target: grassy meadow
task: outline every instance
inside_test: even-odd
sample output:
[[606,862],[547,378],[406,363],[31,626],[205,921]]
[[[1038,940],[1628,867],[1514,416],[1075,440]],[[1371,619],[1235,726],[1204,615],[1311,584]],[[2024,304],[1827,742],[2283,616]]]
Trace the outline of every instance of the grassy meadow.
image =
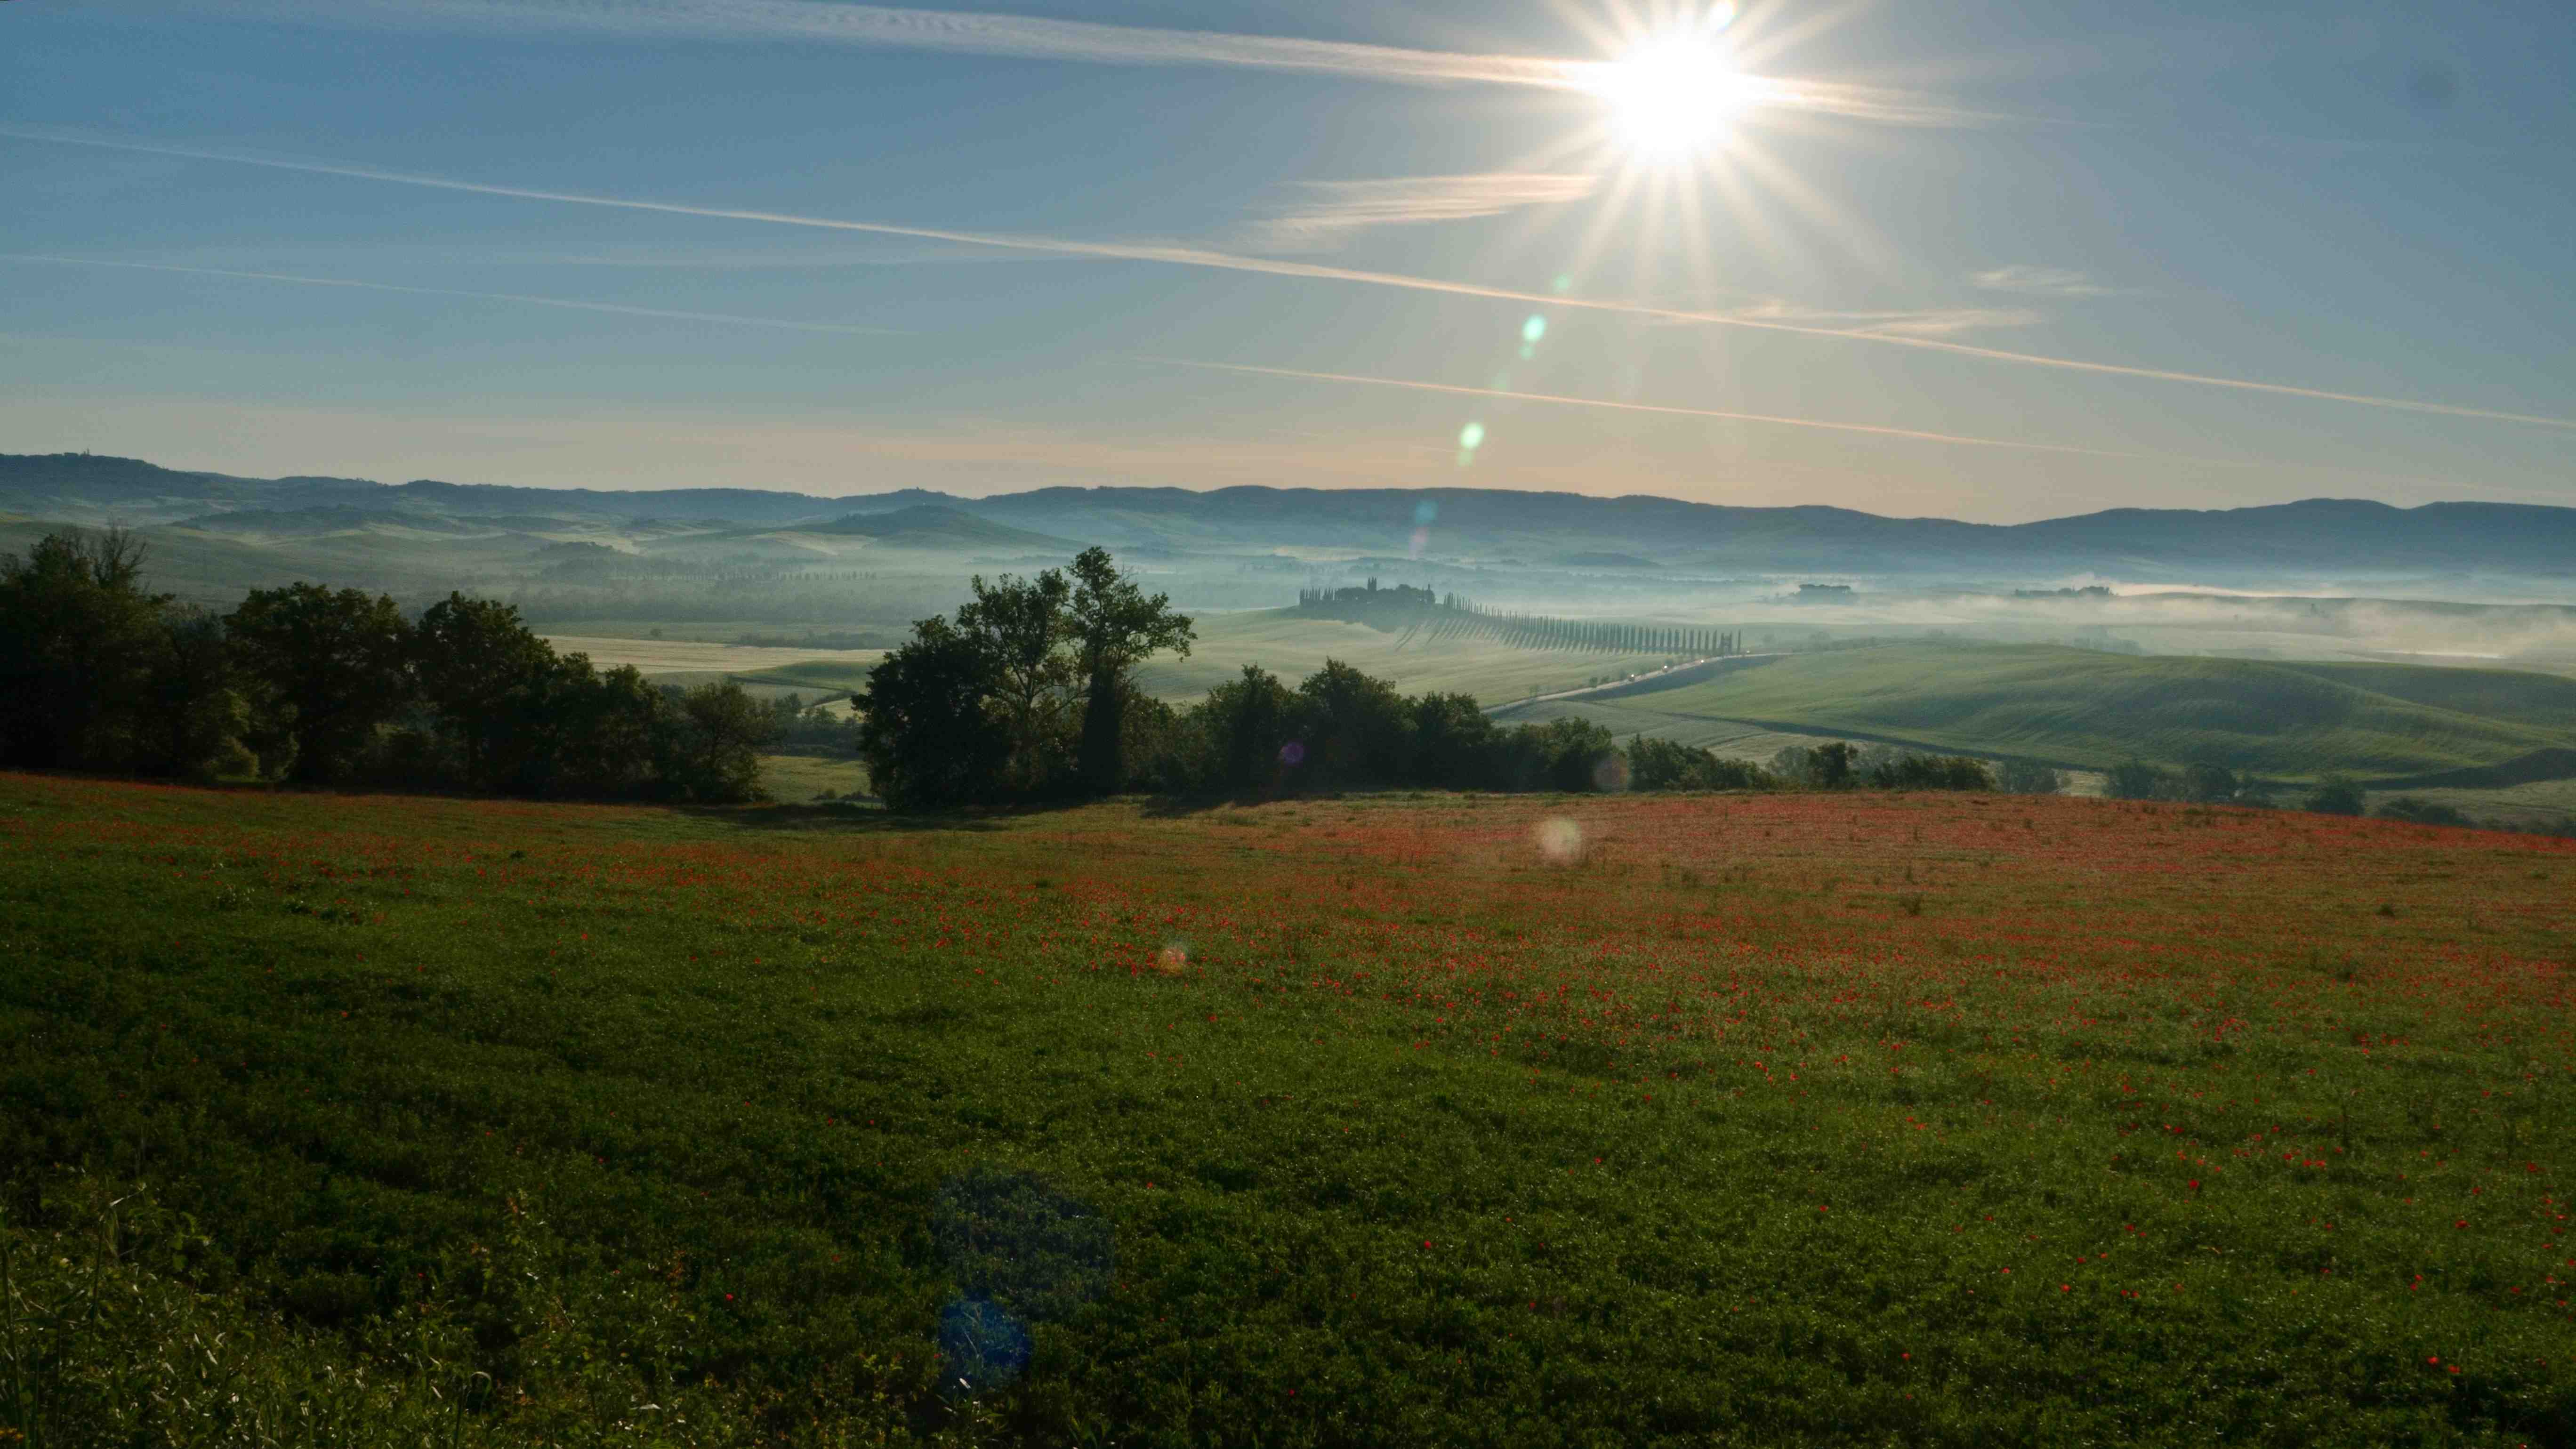
[[2566,1444],[2576,1439],[2576,1249],[2565,1241],[2576,1129],[2568,970],[2576,951],[2576,842],[2295,814],[1974,795],[1376,797],[1175,810],[1126,802],[1023,816],[908,821],[820,806],[703,811],[197,790],[9,775],[0,800],[0,1440],[12,1443],[1414,1445]]
[[1623,735],[1644,733],[1717,746],[1749,729],[1778,726],[1850,733],[1928,747],[2026,756],[2074,768],[2104,769],[2134,757],[2172,764],[2206,762],[2278,777],[2307,778],[2339,770],[2370,777],[2402,777],[2492,765],[2576,744],[2576,682],[2545,674],[2393,664],[2317,664],[2118,654],[2054,646],[1914,641],[1750,661],[1708,679],[1662,687],[1651,681],[1605,698],[1532,704],[1506,718],[1582,714]]
[[1197,616],[1197,639],[1187,660],[1166,656],[1151,660],[1138,671],[1139,688],[1175,703],[1196,702],[1211,688],[1237,676],[1244,664],[1255,663],[1293,683],[1334,658],[1391,681],[1406,693],[1457,692],[1470,694],[1487,706],[1532,695],[1582,687],[1593,681],[1661,667],[1670,656],[1660,653],[1621,653],[1535,648],[1492,638],[1454,635],[1432,638],[1423,630],[1386,630],[1279,609]]

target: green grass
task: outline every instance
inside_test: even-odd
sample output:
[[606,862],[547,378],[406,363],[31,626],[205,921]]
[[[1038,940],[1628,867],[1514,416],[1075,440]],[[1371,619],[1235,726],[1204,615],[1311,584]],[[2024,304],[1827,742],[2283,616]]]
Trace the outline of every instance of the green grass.
[[1617,732],[1664,734],[1690,742],[1750,727],[1785,726],[1879,738],[1929,747],[2028,756],[2076,768],[2104,768],[2133,757],[2168,763],[2208,762],[2280,777],[2305,778],[2337,770],[2387,777],[2495,764],[2537,751],[2576,744],[2576,684],[2549,676],[2398,665],[2322,665],[2114,654],[2055,647],[1912,642],[1779,658],[1694,684],[1641,689],[1584,705]]
[[761,756],[762,789],[774,800],[784,803],[810,802],[827,792],[836,797],[869,794],[867,767],[854,757],[800,754],[769,754]]
[[[1062,1445],[2560,1444],[2576,1433],[2563,1172],[2576,1172],[2576,1051],[2566,1007],[2576,845],[2307,816],[1948,796],[1441,797],[912,821],[790,808],[713,812],[199,791],[0,776],[0,1240],[17,1266],[0,1292],[0,1420],[47,1445],[213,1441],[213,1433],[93,1419],[101,1403],[228,1413],[211,1373],[292,1434],[299,1402],[343,1414],[331,1443],[856,1443],[911,1438]],[[955,1395],[941,1315],[970,1292],[1025,1315],[1034,1352],[1018,1382]],[[141,1181],[129,1247],[107,1253],[108,1200]]]
[[1585,686],[1591,679],[1660,667],[1668,656],[1534,649],[1480,637],[1427,638],[1414,632],[1378,630],[1365,625],[1308,616],[1284,609],[1198,616],[1196,641],[1189,659],[1157,658],[1139,671],[1139,684],[1148,692],[1176,703],[1195,703],[1212,687],[1238,675],[1244,663],[1256,663],[1294,684],[1331,657],[1393,681],[1404,693],[1464,692],[1489,705],[1531,695]]

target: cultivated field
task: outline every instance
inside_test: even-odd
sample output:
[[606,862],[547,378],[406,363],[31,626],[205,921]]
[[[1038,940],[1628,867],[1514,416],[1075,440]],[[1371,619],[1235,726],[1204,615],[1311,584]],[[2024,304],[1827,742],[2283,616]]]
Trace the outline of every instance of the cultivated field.
[[1405,693],[1463,692],[1489,706],[1532,695],[1581,687],[1598,678],[1613,678],[1662,666],[1670,656],[1659,653],[1608,653],[1569,649],[1535,649],[1486,637],[1427,637],[1427,631],[1384,631],[1360,624],[1301,615],[1285,609],[1197,616],[1197,640],[1188,659],[1157,658],[1140,669],[1137,683],[1149,693],[1177,703],[1195,703],[1212,687],[1238,676],[1243,665],[1254,662],[1294,684],[1330,657],[1391,681]]
[[2135,757],[2170,765],[2203,762],[2292,779],[2345,770],[2368,777],[2401,777],[2488,766],[2576,745],[2576,682],[2548,674],[2387,664],[2286,663],[2116,654],[2059,647],[1910,642],[1746,661],[1707,680],[1664,687],[1651,682],[1603,697],[1528,706],[1510,719],[1581,713],[1620,734],[1647,733],[1715,747],[1749,730],[1786,726],[1922,746],[2026,756],[2069,767],[2103,769]]
[[763,676],[804,666],[837,679],[853,675],[863,680],[865,669],[883,657],[884,650],[834,650],[805,647],[749,646],[708,641],[664,640],[586,635],[547,635],[547,640],[559,654],[585,653],[601,670],[631,664],[648,675],[701,674],[710,678]]
[[2576,1123],[2568,974],[2576,940],[2576,843],[2293,814],[1952,795],[1371,798],[1168,812],[1119,803],[1036,816],[910,822],[826,807],[704,812],[222,792],[0,776],[0,1147],[11,1258],[0,1424],[57,1405],[141,1442],[129,1419],[339,1415],[334,1443],[875,1443],[904,1434],[1032,1444],[2565,1444],[2576,1431],[2576,1249],[2565,1242]]

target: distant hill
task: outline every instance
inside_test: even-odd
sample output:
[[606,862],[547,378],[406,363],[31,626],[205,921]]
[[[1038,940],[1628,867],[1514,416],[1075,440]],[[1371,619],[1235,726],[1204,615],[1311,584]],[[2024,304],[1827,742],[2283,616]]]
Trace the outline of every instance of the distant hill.
[[1083,546],[1070,541],[989,521],[950,506],[919,505],[882,513],[851,514],[828,523],[802,525],[793,531],[810,534],[866,536],[901,546],[942,548],[993,547],[1060,549],[1068,555]]
[[[1825,506],[1746,508],[1646,496],[1606,497],[1487,489],[1049,488],[971,500],[914,488],[836,498],[739,488],[626,491],[301,477],[265,480],[163,468],[140,460],[76,454],[0,455],[0,512],[78,522],[168,523],[221,511],[353,508],[434,515],[686,523],[860,531],[853,518],[911,518],[924,508],[1043,540],[1098,542],[1131,554],[1271,554],[1284,547],[1330,548],[1403,558],[1423,516],[1430,557],[1500,562],[1508,557],[1582,560],[1593,566],[1686,569],[2027,576],[2083,570],[2257,572],[2273,576],[2462,571],[2567,578],[2576,567],[2576,507],[2446,502],[2403,509],[2372,502],[2324,499],[2230,510],[2114,510],[2011,526],[1884,516]],[[954,520],[897,528],[967,538],[966,524]]]

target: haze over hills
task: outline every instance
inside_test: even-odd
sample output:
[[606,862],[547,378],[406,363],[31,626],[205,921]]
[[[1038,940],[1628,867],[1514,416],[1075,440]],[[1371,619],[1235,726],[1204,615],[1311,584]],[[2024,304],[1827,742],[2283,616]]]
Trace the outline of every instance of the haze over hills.
[[662,522],[870,534],[857,517],[894,514],[910,520],[880,537],[911,534],[946,546],[1043,548],[1078,540],[1128,551],[1227,554],[1320,550],[1484,564],[1589,560],[1597,566],[1886,575],[2040,577],[2079,572],[2168,573],[2287,582],[2316,577],[2397,576],[2415,572],[2565,578],[2576,555],[2576,508],[2453,501],[2403,508],[2367,501],[2322,499],[2221,511],[2122,509],[2013,525],[1889,517],[1830,507],[1746,508],[1647,496],[1610,497],[1481,489],[1051,488],[972,499],[916,489],[835,497],[741,488],[623,491],[415,481],[396,485],[333,477],[241,478],[104,455],[0,455],[0,508],[23,517],[87,523],[170,524],[241,534],[301,513],[313,524],[363,525],[370,515],[439,519],[499,531],[543,531],[548,524]]

